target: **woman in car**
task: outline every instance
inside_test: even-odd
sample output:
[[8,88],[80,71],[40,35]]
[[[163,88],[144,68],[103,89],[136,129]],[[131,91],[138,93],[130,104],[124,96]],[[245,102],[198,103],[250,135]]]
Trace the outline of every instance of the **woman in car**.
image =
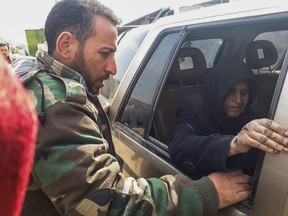
[[279,124],[269,119],[257,119],[257,114],[250,108],[256,96],[256,87],[254,82],[252,70],[243,62],[235,62],[224,65],[224,67],[217,66],[213,68],[204,81],[202,96],[196,95],[186,97],[180,101],[176,110],[176,115],[178,119],[169,143],[169,152],[172,162],[189,174],[196,178],[210,173],[216,171],[223,171],[233,169],[241,169],[246,173],[252,175],[253,173],[259,149],[268,152],[276,154],[280,152],[288,153],[287,142],[287,130]]

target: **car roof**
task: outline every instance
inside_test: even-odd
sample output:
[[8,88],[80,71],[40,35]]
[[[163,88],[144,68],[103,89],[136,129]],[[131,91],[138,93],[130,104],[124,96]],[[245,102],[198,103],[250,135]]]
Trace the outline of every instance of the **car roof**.
[[170,16],[160,18],[154,23],[147,25],[151,25],[151,28],[163,25],[183,25],[191,23],[202,23],[214,21],[227,20],[236,18],[249,17],[279,13],[288,11],[288,0],[273,0],[275,1],[267,0],[258,1],[254,0],[252,1],[239,1],[220,4],[214,5],[208,7],[204,7],[181,13]]

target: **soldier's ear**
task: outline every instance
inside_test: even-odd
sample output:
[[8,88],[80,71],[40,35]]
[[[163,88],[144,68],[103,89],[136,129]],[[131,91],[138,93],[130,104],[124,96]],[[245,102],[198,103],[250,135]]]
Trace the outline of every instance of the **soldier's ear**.
[[56,51],[59,57],[59,55],[63,58],[68,60],[70,59],[74,59],[74,57],[77,51],[78,43],[78,42],[74,36],[69,32],[62,32],[58,37],[56,41]]

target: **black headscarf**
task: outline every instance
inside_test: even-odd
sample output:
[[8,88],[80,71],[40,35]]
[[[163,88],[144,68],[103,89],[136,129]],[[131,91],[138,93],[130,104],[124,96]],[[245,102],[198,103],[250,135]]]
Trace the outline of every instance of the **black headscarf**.
[[[254,100],[256,95],[256,87],[255,82],[253,78],[253,71],[243,62],[232,62],[225,65],[219,65],[214,67],[205,78],[203,86],[203,90],[202,95],[204,100],[204,104],[208,117],[217,130],[222,134],[237,134],[242,127],[257,116],[251,109],[250,107]],[[227,96],[232,89],[234,85],[241,81],[245,81],[249,88],[249,100],[246,109],[237,117],[233,118],[226,115],[224,108],[224,103]]]

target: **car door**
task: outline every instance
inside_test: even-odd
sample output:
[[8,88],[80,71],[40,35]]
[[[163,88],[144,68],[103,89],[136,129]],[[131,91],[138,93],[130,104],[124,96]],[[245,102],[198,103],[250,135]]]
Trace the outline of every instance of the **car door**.
[[[259,179],[253,207],[252,211],[252,215],[288,215],[288,174],[287,170],[288,166],[288,158],[286,154],[280,153],[280,155],[276,155],[266,154],[263,160],[261,172],[260,170],[259,175]],[[270,110],[271,110],[271,118],[280,123],[288,126],[288,81],[287,71],[288,69],[288,57],[287,52],[285,58],[274,94]]]
[[[124,172],[131,176],[138,177],[159,177],[165,174],[175,174],[180,172],[168,163],[169,159],[166,146],[157,145],[149,140],[149,132],[153,124],[152,118],[154,106],[163,82],[163,78],[165,74],[181,38],[183,34],[183,27],[176,28],[161,32],[157,37],[152,40],[152,44],[141,47],[137,53],[145,53],[145,55],[136,55],[131,63],[127,72],[111,105],[110,116],[112,123],[112,131],[117,153],[124,159]],[[146,52],[140,50],[148,47],[150,49]]]

